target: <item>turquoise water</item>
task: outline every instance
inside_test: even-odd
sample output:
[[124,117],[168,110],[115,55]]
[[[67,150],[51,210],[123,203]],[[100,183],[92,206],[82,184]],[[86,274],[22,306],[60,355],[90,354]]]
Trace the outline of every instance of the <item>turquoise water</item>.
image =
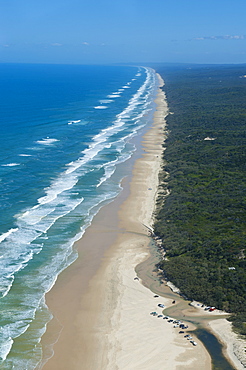
[[1,139],[0,190],[0,313],[0,369],[34,369],[43,356],[40,340],[51,317],[44,300],[45,293],[50,290],[60,272],[78,258],[73,248],[74,242],[80,238],[102,205],[115,198],[120,191],[120,179],[113,176],[118,165],[128,160],[136,149],[131,139],[143,127],[150,123],[152,119],[157,83],[154,71],[146,67],[47,65],[35,65],[1,64],[0,69],[1,91],[0,114]]

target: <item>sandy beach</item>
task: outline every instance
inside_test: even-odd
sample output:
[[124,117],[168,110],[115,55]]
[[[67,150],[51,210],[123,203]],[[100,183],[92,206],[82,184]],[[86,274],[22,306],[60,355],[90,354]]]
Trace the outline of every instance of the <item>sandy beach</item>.
[[[163,308],[157,306],[162,303],[166,308],[172,306],[172,300],[161,296],[155,297],[154,293],[143,285],[135,270],[136,266],[148,258],[150,239],[147,228],[152,226],[154,209],[158,186],[158,174],[160,170],[163,148],[165,117],[168,113],[168,109],[164,94],[160,88],[156,101],[157,106],[152,126],[144,136],[142,140],[143,154],[134,164],[132,177],[123,181],[123,191],[114,201],[100,210],[81,240],[76,243],[80,258],[60,275],[55,285],[47,295],[47,303],[54,316],[42,341],[45,348],[49,349],[50,343],[54,343],[54,353],[47,352],[47,356],[52,356],[43,366],[43,370],[90,370],[115,370],[145,370],[165,369],[178,370],[208,370],[212,368],[210,356],[201,342],[196,337],[197,347],[184,337],[174,325],[161,317],[150,315],[154,310],[161,316]],[[160,85],[164,82],[160,78]]]
[[[177,330],[165,320],[149,315],[153,311],[162,311],[158,304],[171,305],[171,300],[163,298],[156,299],[151,291],[142,285],[140,280],[136,279],[135,266],[148,257],[148,245],[150,241],[147,227],[151,226],[158,184],[158,174],[160,169],[165,120],[168,110],[164,94],[160,89],[156,102],[157,105],[153,125],[143,138],[143,155],[136,161],[130,183],[125,181],[124,190],[117,200],[101,209],[82,239],[76,244],[81,257],[77,261],[61,274],[53,288],[47,296],[47,303],[55,318],[48,328],[42,343],[49,343],[56,332],[60,338],[55,338],[54,355],[44,366],[44,370],[55,369],[159,369],[160,366],[171,369],[192,369],[196,368],[209,370],[211,367],[209,355],[201,343],[196,347],[179,335]],[[85,245],[90,246],[89,250],[85,250]]]

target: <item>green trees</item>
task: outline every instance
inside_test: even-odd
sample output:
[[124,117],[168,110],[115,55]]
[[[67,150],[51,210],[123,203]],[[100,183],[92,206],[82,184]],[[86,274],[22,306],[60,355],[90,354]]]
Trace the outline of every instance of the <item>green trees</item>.
[[219,66],[221,67],[165,68],[157,70],[165,80],[164,88],[171,113],[167,118],[169,136],[164,144],[166,148],[163,158],[163,173],[160,179],[161,187],[167,187],[171,191],[164,203],[161,195],[157,202],[156,220],[154,228],[157,235],[161,237],[168,259],[159,263],[167,276],[186,295],[191,299],[196,299],[233,313],[232,318],[236,328],[245,334],[246,310],[246,261],[245,257],[246,209],[245,179],[246,165],[246,79],[242,77],[245,73],[246,67],[242,66]]

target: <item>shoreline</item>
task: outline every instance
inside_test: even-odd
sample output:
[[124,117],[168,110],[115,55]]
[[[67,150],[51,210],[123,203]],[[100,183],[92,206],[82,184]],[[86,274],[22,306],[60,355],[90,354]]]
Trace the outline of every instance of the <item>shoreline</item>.
[[[75,247],[79,255],[77,260],[59,275],[55,284],[52,288],[46,295],[46,302],[54,317],[47,325],[47,329],[41,340],[45,356],[38,369],[70,368],[77,368],[72,358],[76,359],[78,352],[85,368],[90,367],[91,357],[97,350],[96,346],[92,351],[95,340],[93,327],[100,308],[97,303],[93,304],[86,297],[87,291],[90,291],[93,276],[99,271],[99,266],[103,270],[106,259],[105,253],[114,242],[121,231],[119,224],[118,210],[123,202],[130,195],[130,179],[132,175],[132,168],[135,162],[142,154],[143,150],[139,148],[143,133],[136,137],[137,145],[138,149],[133,156],[134,158],[127,161],[127,169],[128,175],[122,181],[123,190],[112,202],[102,207],[94,218],[92,223],[85,232],[82,238],[75,243]],[[78,327],[74,335],[73,330],[76,325],[74,321],[74,315],[86,318],[80,322],[81,329]],[[97,286],[101,285],[97,281],[93,283],[93,289],[97,289],[96,301],[100,301]],[[54,353],[50,352],[50,344],[54,344]],[[162,132],[159,138],[162,139]]]
[[80,257],[68,268],[62,272],[53,288],[46,296],[47,303],[55,318],[48,324],[47,331],[42,339],[43,346],[48,348],[50,343],[54,343],[54,355],[42,366],[43,370],[106,369],[154,370],[164,366],[176,370],[211,369],[211,358],[203,345],[199,340],[196,348],[178,334],[177,330],[163,320],[149,315],[154,310],[161,314],[161,309],[157,308],[157,303],[164,303],[166,308],[172,306],[171,298],[165,297],[154,298],[151,286],[145,287],[144,281],[137,277],[136,272],[149,256],[149,247],[150,239],[147,228],[152,226],[152,219],[158,187],[158,174],[162,163],[165,117],[168,111],[164,93],[160,89],[156,101],[157,107],[155,112],[153,125],[142,138],[143,155],[135,161],[131,179],[127,178],[123,180],[123,191],[115,200],[101,209],[84,235],[76,244]]
[[241,339],[239,335],[232,331],[232,323],[224,319],[220,319],[216,320],[208,322],[208,328],[218,339],[222,345],[224,354],[237,370],[242,370],[246,368],[246,355],[245,353],[246,349],[246,345],[245,340]]

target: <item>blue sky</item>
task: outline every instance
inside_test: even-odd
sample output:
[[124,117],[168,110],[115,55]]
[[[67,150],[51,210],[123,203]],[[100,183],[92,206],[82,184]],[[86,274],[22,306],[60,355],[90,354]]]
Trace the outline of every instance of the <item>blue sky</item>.
[[30,0],[0,0],[0,62],[51,63],[72,63],[76,64],[105,63],[146,63],[150,62],[199,63],[246,63],[246,0],[151,0],[44,0],[40,1]]

